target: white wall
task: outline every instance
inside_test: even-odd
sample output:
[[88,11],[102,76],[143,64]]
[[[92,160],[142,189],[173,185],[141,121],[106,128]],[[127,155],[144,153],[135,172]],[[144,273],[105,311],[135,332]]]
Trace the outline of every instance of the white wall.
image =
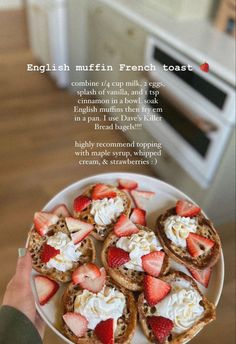
[[18,9],[22,7],[23,5],[23,0],[0,0],[0,10],[9,9]]

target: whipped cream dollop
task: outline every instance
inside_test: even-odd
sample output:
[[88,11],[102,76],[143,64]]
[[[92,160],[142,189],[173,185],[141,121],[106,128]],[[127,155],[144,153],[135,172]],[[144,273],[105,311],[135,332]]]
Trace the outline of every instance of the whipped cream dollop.
[[204,312],[204,308],[199,304],[202,299],[199,293],[191,286],[190,282],[183,280],[178,280],[172,284],[172,289],[169,295],[156,305],[156,310],[155,315],[162,316],[168,318],[172,320],[174,324],[173,333],[179,334],[186,331],[201,317]]
[[91,211],[90,211],[93,216],[94,216],[94,220],[97,225],[104,227],[111,224],[113,221],[114,223],[124,210],[124,207],[122,198],[117,196],[118,197],[107,199],[109,198],[105,198],[101,200],[96,200],[92,201]]
[[190,233],[194,233],[196,232],[198,223],[196,218],[184,217],[182,217],[178,215],[172,215],[165,220],[164,227],[165,232],[167,237],[177,246],[182,248],[186,248],[186,240],[189,234]]
[[138,271],[143,271],[142,265],[142,261],[141,257],[154,251],[159,251],[163,249],[154,233],[155,232],[149,232],[147,231],[141,230],[137,233],[133,234],[129,237],[121,237],[117,242],[115,246],[122,249],[129,253],[130,261],[124,264],[125,268],[132,269]]
[[88,321],[88,328],[93,330],[99,322],[106,320],[112,317],[115,321],[122,316],[125,307],[126,301],[125,296],[120,292],[114,288],[105,286],[100,292],[96,294],[84,289],[82,293],[76,296],[74,304],[74,311],[84,316]]
[[79,251],[80,244],[74,245],[73,241],[70,239],[68,235],[62,232],[57,232],[52,236],[48,238],[47,243],[49,245],[55,248],[60,250],[60,254],[56,255],[55,257],[50,259],[47,263],[47,267],[50,268],[55,268],[60,271],[64,272],[73,268],[73,262],[74,262],[78,261],[81,254],[80,249]]

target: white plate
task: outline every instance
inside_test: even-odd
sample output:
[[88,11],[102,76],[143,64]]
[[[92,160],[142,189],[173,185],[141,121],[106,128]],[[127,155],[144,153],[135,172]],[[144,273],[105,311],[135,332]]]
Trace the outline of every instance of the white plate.
[[[65,203],[71,211],[74,198],[80,194],[86,186],[100,182],[111,184],[116,184],[119,177],[120,178],[135,180],[138,184],[140,190],[151,191],[155,191],[155,196],[147,202],[147,223],[150,228],[154,228],[156,219],[161,213],[175,204],[177,199],[186,199],[192,201],[187,195],[170,185],[160,180],[143,175],[131,173],[108,173],[97,175],[83,179],[67,187],[50,200],[43,209],[46,211],[52,210],[55,206],[61,203]],[[73,343],[68,339],[58,330],[62,314],[61,303],[61,297],[65,286],[62,285],[59,290],[46,306],[40,306],[37,300],[36,292],[34,286],[34,291],[36,302],[36,306],[39,313],[50,328],[63,340],[68,343]],[[223,254],[221,251],[221,256],[213,271],[208,289],[206,289],[200,285],[199,286],[202,292],[216,305],[218,304],[223,287],[224,273],[224,261]],[[138,326],[131,344],[146,344],[148,341]],[[187,268],[175,263],[176,268],[188,274]],[[99,256],[99,251],[101,248],[101,243],[96,244],[97,256]],[[34,270],[32,274],[35,274]]]

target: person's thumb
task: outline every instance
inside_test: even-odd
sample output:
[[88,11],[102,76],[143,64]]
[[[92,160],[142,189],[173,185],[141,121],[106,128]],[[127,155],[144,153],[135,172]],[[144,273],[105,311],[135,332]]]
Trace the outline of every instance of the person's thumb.
[[18,280],[19,277],[19,280],[25,282],[30,281],[31,272],[32,268],[32,261],[30,253],[28,252],[26,248],[20,248],[18,251],[19,258],[18,259],[16,269],[16,275],[15,275]]

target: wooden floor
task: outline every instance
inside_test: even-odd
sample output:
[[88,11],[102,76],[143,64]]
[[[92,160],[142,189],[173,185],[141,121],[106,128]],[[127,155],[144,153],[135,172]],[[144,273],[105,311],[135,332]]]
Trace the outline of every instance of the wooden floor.
[[[1,219],[1,232],[0,255],[1,268],[0,281],[0,292],[1,298],[7,282],[13,274],[17,257],[17,248],[24,246],[27,233],[32,221],[33,213],[40,208],[56,193],[67,185],[85,176],[108,171],[98,167],[88,168],[79,167],[73,153],[73,139],[85,140],[91,137],[95,140],[101,140],[100,134],[95,134],[87,127],[79,127],[73,123],[71,106],[75,98],[64,91],[58,90],[48,77],[37,74],[26,74],[25,69],[26,63],[35,61],[27,46],[26,29],[20,13],[5,13],[0,13],[0,105],[1,109],[0,116],[1,123],[0,130],[0,158],[1,162],[0,171],[1,186],[0,191]],[[202,344],[225,343],[229,344],[234,342],[234,336],[233,332],[235,315],[235,292],[235,244],[233,239],[235,234],[233,224],[219,228],[223,243],[226,263],[226,272],[225,285],[218,311],[217,321],[212,324],[191,342]],[[43,343],[50,344],[56,344],[63,343],[48,329]],[[131,171],[152,175],[152,171],[143,167],[135,170],[131,167],[124,167],[122,171]],[[126,139],[118,133],[112,133],[112,141]],[[115,171],[120,169],[115,167],[108,170]]]

